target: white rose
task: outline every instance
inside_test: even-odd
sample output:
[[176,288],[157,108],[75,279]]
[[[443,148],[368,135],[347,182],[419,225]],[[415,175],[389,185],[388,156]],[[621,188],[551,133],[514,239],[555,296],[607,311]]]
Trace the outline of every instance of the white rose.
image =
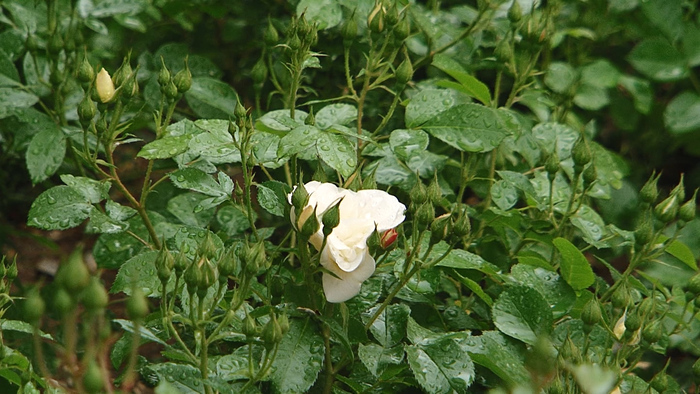
[[[381,233],[394,228],[404,221],[405,206],[393,196],[381,190],[363,190],[356,192],[337,187],[333,184],[312,181],[304,185],[310,197],[307,205],[304,209],[303,216],[315,207],[320,229],[309,240],[318,251],[323,245],[323,236],[321,218],[324,212],[339,201],[340,222],[329,235],[321,252],[320,261],[321,265],[334,274],[323,273],[323,286],[327,300],[334,303],[343,302],[358,294],[363,281],[370,277],[375,269],[375,259],[368,253],[367,240],[375,229]],[[298,222],[293,207],[291,211],[292,222]]]
[[115,93],[115,87],[113,82],[108,72],[107,72],[103,67],[97,75],[96,80],[96,89],[101,102],[106,103],[110,101],[113,97]]

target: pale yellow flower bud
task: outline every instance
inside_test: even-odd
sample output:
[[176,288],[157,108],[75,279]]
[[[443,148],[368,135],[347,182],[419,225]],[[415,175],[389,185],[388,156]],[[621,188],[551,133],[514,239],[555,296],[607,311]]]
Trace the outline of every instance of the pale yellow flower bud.
[[113,82],[108,72],[102,67],[96,78],[96,90],[100,99],[101,103],[106,103],[110,101],[114,97],[115,91],[115,87]]

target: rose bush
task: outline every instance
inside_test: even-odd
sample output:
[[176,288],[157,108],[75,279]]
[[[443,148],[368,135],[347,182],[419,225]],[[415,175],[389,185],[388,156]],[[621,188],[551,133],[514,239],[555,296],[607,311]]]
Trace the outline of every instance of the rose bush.
[[[363,281],[370,277],[375,269],[375,261],[368,251],[367,240],[375,230],[381,234],[393,229],[403,222],[405,207],[395,196],[380,190],[363,190],[356,192],[338,187],[334,184],[311,181],[304,186],[309,196],[308,200],[300,215],[296,215],[295,209],[291,208],[291,219],[299,228],[315,213],[320,228],[310,236],[309,241],[317,250],[321,251],[320,264],[331,273],[323,273],[323,287],[327,301],[335,303],[343,302],[358,294]],[[339,203],[340,222],[324,240],[322,218],[324,213]],[[288,198],[291,204],[291,193]]]

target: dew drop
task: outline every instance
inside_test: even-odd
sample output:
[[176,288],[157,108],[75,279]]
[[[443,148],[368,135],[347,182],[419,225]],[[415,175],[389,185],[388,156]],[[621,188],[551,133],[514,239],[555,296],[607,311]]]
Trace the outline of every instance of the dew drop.
[[183,175],[179,175],[178,177],[177,175],[177,181],[179,182],[183,182],[185,181],[185,177]]

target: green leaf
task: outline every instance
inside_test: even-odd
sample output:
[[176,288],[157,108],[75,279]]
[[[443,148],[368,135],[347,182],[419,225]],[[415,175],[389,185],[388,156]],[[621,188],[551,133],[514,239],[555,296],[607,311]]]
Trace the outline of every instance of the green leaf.
[[691,132],[700,129],[700,96],[693,92],[689,91],[684,91],[678,95],[669,103],[664,112],[664,124],[672,133],[679,134]]
[[219,80],[207,77],[192,77],[192,87],[185,93],[185,97],[190,108],[201,118],[214,118],[227,120],[235,116],[234,111],[237,104],[237,94],[231,86]]
[[12,81],[19,82],[20,80],[18,71],[14,64],[13,60],[10,57],[5,50],[0,49],[0,75],[11,80]]
[[111,182],[107,180],[101,181],[94,180],[86,177],[78,177],[68,174],[62,174],[60,177],[63,182],[85,197],[87,201],[93,204],[96,204],[108,198],[109,196],[109,190],[111,186]]
[[[679,240],[675,240],[666,246],[665,251],[675,257],[682,262],[692,269],[696,271],[698,270],[697,262],[693,253],[689,247],[684,243]],[[658,242],[666,242],[669,238],[664,235],[660,235],[657,239]]]
[[[172,173],[169,176],[174,185],[179,188],[192,190],[209,196],[218,197],[225,197],[229,196],[233,188],[233,182],[229,183],[230,178],[226,181],[227,175],[225,178],[219,177],[219,184],[213,177],[201,170],[194,168],[186,168]],[[222,179],[225,182],[221,183]]]
[[33,184],[43,181],[56,172],[63,162],[66,150],[66,139],[64,134],[59,128],[55,126],[43,130],[36,134],[32,139],[26,151],[26,164]]
[[668,40],[674,42],[682,35],[684,26],[684,13],[681,1],[674,0],[670,1],[666,0],[646,0],[641,2],[641,9],[650,22],[662,32]]
[[546,72],[544,80],[545,84],[553,91],[560,94],[568,94],[573,85],[575,84],[578,78],[578,74],[576,70],[571,67],[568,63],[560,62],[552,62],[549,66]]
[[357,119],[358,110],[355,106],[347,104],[330,104],[320,109],[315,116],[315,126],[322,130],[326,130],[332,126],[337,125],[345,126],[348,125]]
[[167,246],[170,251],[183,251],[189,259],[193,259],[198,251],[198,247],[208,234],[215,247],[216,250],[224,250],[224,245],[219,236],[207,229],[193,226],[181,226],[175,234],[171,238],[167,239]]
[[415,183],[417,178],[415,173],[402,163],[398,161],[394,154],[384,157],[373,162],[363,169],[363,175],[366,177],[373,173],[377,182],[381,184],[392,186],[397,186],[405,190],[409,190]]
[[265,113],[264,115],[256,120],[256,129],[272,133],[289,131],[295,128],[303,125],[308,113],[298,110],[295,111],[295,117],[293,120],[290,115],[290,111],[285,109],[286,110],[276,110]]
[[608,105],[610,101],[606,88],[603,88],[586,83],[582,83],[577,89],[573,101],[580,108],[591,111],[596,111]]
[[0,119],[4,118],[13,114],[16,109],[31,107],[39,101],[39,97],[34,94],[18,88],[4,87],[0,87]]
[[[128,295],[131,295],[134,288],[138,288],[142,290],[145,295],[149,297],[160,297],[162,287],[155,268],[155,261],[158,256],[159,252],[149,250],[135,256],[124,263],[120,268],[110,290],[111,293],[123,292]],[[167,291],[174,291],[174,280],[171,276],[171,280],[168,283]]]
[[[436,266],[443,267],[447,267],[459,269],[469,269],[479,271],[489,275],[496,275],[500,269],[496,266],[484,260],[481,256],[461,249],[452,249],[448,255],[436,264]],[[430,257],[433,258],[440,256],[446,251],[448,246],[445,242],[440,242],[434,246]]]
[[634,106],[636,110],[643,114],[648,114],[651,110],[654,98],[654,94],[650,82],[646,80],[625,75],[623,75],[619,81],[619,85],[627,91],[632,97],[634,102]]
[[533,345],[539,336],[547,335],[552,331],[553,317],[549,305],[542,295],[537,291],[529,287],[521,285],[513,285],[506,287],[495,302],[492,309],[493,320],[496,327],[505,334],[529,344]]
[[[167,346],[167,343],[162,340],[155,335],[152,331],[142,325],[138,325],[138,333],[141,338],[151,342],[154,342],[162,345]],[[122,319],[113,319],[112,321],[119,324],[121,328],[130,333],[136,333],[137,329],[133,321]]]
[[687,77],[688,73],[684,56],[677,50],[665,39],[658,37],[653,37],[644,40],[636,46],[628,56],[628,60],[636,70],[654,80],[662,82],[673,81],[679,80]]
[[285,217],[285,211],[289,204],[287,198],[287,194],[291,192],[291,189],[288,185],[278,181],[267,181],[257,185],[258,194],[257,196],[260,206],[273,215],[281,217]]
[[580,250],[569,241],[563,238],[559,237],[552,241],[554,245],[558,250],[561,256],[560,272],[565,281],[575,290],[582,290],[592,285],[595,280],[595,276],[588,261]]
[[537,268],[529,265],[521,264],[517,264],[512,267],[511,272],[512,277],[521,284],[532,288],[538,291],[548,303],[554,318],[558,319],[566,315],[573,306],[576,301],[576,295],[572,288],[557,274],[545,268]]
[[149,364],[144,372],[151,371],[157,375],[160,381],[167,381],[180,392],[185,393],[204,393],[204,384],[199,369],[190,365],[167,362],[168,363]]
[[429,142],[429,136],[424,130],[416,130],[398,129],[391,132],[389,142],[391,149],[398,158],[405,160],[410,157],[412,153],[417,152],[424,151],[427,149]]
[[510,383],[511,386],[520,385],[526,385],[530,380],[530,374],[524,366],[524,361],[521,355],[524,353],[524,349],[518,343],[497,331],[486,331],[478,336],[470,336],[464,341],[468,352],[474,362],[488,369],[506,382]]
[[298,393],[305,392],[313,385],[321,369],[324,358],[324,350],[323,339],[318,332],[320,332],[310,318],[292,319],[290,323],[290,330],[283,338],[279,345],[277,355],[273,362],[269,378],[280,393]]
[[[396,304],[387,306],[372,324],[370,330],[374,337],[383,347],[388,348],[392,347],[397,344],[405,337],[407,320],[410,314],[410,310],[408,306],[404,304]],[[375,306],[362,315],[364,321],[366,324],[370,317],[378,310],[379,306]]]
[[397,346],[390,348],[385,348],[373,343],[366,344],[360,343],[358,349],[358,356],[365,367],[376,377],[378,377],[382,374],[389,364],[400,364],[403,360],[404,352],[401,346]]
[[462,91],[477,99],[485,105],[489,105],[491,101],[491,94],[489,88],[483,83],[471,75],[456,61],[450,57],[442,54],[435,55],[431,64],[435,67],[443,71],[458,81],[464,89]]
[[411,98],[405,110],[405,120],[406,126],[412,128],[419,127],[427,121],[442,112],[456,105],[469,103],[469,98],[462,94],[456,91],[447,89],[424,89],[414,94]]
[[317,151],[321,159],[332,168],[340,173],[344,177],[350,176],[355,170],[357,163],[355,148],[344,136],[327,132],[319,134],[317,144]]
[[453,339],[445,336],[430,343],[418,345],[406,345],[405,349],[409,365],[417,381],[427,393],[465,393],[473,381],[475,376],[474,365],[464,346]]
[[285,164],[286,158],[280,158],[277,154],[281,137],[273,133],[263,132],[257,132],[252,135],[250,143],[253,147],[253,152],[255,160],[266,167],[271,168],[277,168]]
[[599,59],[581,68],[581,82],[590,85],[600,88],[615,88],[622,74],[620,72],[615,66],[605,59]]
[[137,211],[133,208],[121,205],[109,199],[105,204],[105,209],[108,216],[113,219],[119,221],[123,221],[128,219],[132,217],[137,214]]
[[413,173],[417,173],[421,178],[432,178],[436,172],[439,173],[449,159],[447,156],[436,154],[427,150],[421,151],[413,151],[405,160],[406,165]]
[[289,157],[293,155],[300,155],[300,158],[307,160],[314,160],[316,157],[316,143],[320,136],[321,132],[317,127],[308,125],[303,125],[295,128],[281,138],[279,144],[277,152],[279,157]]
[[188,192],[176,196],[170,199],[167,204],[167,210],[185,225],[206,228],[209,224],[215,213],[213,207],[205,209],[201,204],[207,197],[198,193]]
[[[35,331],[33,326],[29,323],[23,321],[15,320],[8,320],[2,319],[0,322],[0,330],[5,331],[13,331],[20,332],[32,335]],[[44,338],[51,340],[54,340],[51,334],[45,333],[40,330],[39,335]]]
[[318,24],[318,29],[321,30],[328,29],[337,26],[342,20],[343,15],[341,7],[336,0],[302,0],[297,4],[296,13],[298,15],[304,15],[305,18],[309,23],[314,22]]
[[587,205],[582,205],[579,209],[570,219],[571,223],[582,232],[584,240],[590,244],[594,245],[598,245],[598,242],[607,232],[604,221],[597,212]]
[[173,157],[183,153],[188,149],[189,140],[193,137],[190,135],[181,135],[177,136],[166,136],[144,145],[137,155],[148,160],[172,158]]
[[575,130],[567,125],[556,123],[541,123],[532,128],[533,137],[545,152],[549,153],[556,152],[560,160],[564,160],[570,157],[572,148],[579,137],[579,133]]
[[700,28],[694,23],[686,23],[682,39],[682,46],[684,54],[690,67],[694,67],[700,64]]
[[518,190],[511,184],[503,180],[499,180],[494,182],[491,188],[491,197],[494,202],[501,209],[505,211],[510,209],[517,203],[518,199]]
[[500,117],[490,108],[475,104],[463,104],[451,108],[426,121],[422,128],[435,137],[461,151],[476,152],[488,152],[497,147],[510,132],[506,129]]
[[250,227],[250,222],[248,219],[247,215],[240,206],[235,206],[227,205],[222,207],[217,211],[216,216],[217,221],[221,227],[228,236],[234,236],[242,233]]
[[240,154],[233,141],[233,137],[229,131],[229,123],[227,120],[213,119],[201,119],[194,122],[198,128],[206,130],[190,138],[188,145],[189,148],[188,153],[201,160],[205,160],[213,164],[219,164],[236,162],[240,162]]
[[97,208],[93,207],[90,214],[90,219],[87,224],[85,230],[86,233],[120,233],[127,230],[129,227],[128,223],[111,218],[103,213]]
[[92,209],[92,205],[80,194],[70,187],[61,185],[62,186],[56,186],[44,192],[36,198],[29,211],[27,224],[36,227],[47,230],[63,230],[80,225],[89,215]]

